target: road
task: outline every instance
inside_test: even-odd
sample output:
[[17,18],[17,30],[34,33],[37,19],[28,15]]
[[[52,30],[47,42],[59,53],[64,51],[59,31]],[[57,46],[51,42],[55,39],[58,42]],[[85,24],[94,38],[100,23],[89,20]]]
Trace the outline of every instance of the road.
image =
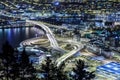
[[9,5],[4,2],[0,2],[2,4],[11,9],[15,9],[13,7]]
[[83,48],[84,48],[84,45],[80,43],[76,42],[72,40],[69,40],[68,42],[75,45],[73,50],[66,54],[56,60],[57,66],[58,68],[60,66],[62,62],[69,58],[78,52]]
[[[50,29],[51,28],[47,28],[49,27],[45,25],[41,22],[29,20],[26,20],[27,23],[29,23],[37,25],[43,28],[44,30],[45,32],[46,30],[46,34],[50,42],[51,47],[52,47],[57,50],[64,52],[59,46],[54,36],[54,35]],[[17,17],[19,16],[14,16],[8,12],[4,11],[5,13],[6,14],[2,13],[2,15],[8,16],[9,18],[9,16],[18,18],[22,18],[20,19],[25,18],[21,16]]]
[[40,37],[35,37],[37,38],[33,38],[25,40],[20,43],[20,47],[27,46],[25,45],[30,45],[35,42],[37,42],[42,38]]
[[[46,32],[46,34],[50,42],[51,47],[54,47],[52,48],[59,50],[63,50],[61,49],[60,48],[51,30],[49,29],[51,28],[49,28],[41,22],[34,21],[30,20],[26,20],[26,22],[34,24],[39,26],[43,28]],[[85,46],[82,44],[78,44],[77,42],[73,41],[69,41],[70,43],[75,45],[73,50],[70,52],[57,59],[56,64],[57,62],[57,66],[60,66],[61,63],[67,59],[75,54],[81,49]],[[21,16],[21,18],[22,18],[22,17]]]
[[46,32],[46,34],[50,42],[51,47],[53,47],[55,49],[60,49],[58,44],[51,30],[49,30],[51,29],[47,27],[47,26],[40,22],[28,20],[25,21],[39,26],[43,28]]
[[[50,27],[53,27],[59,29],[67,29],[67,27],[63,26],[54,25],[49,23],[43,22],[42,23]],[[40,20],[39,22],[41,22]]]

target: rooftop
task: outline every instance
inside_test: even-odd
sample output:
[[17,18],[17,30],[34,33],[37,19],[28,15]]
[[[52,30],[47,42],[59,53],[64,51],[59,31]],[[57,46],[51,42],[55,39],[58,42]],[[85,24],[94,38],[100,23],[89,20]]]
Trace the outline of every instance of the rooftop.
[[102,65],[103,66],[99,66],[98,65],[97,70],[100,70],[110,73],[117,75],[120,75],[120,63],[116,62],[110,62],[110,63]]

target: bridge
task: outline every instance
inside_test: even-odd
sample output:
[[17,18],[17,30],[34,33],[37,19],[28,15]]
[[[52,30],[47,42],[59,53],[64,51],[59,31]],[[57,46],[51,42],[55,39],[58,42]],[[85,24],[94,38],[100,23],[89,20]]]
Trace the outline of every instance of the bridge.
[[84,48],[84,45],[80,43],[72,41],[67,41],[70,42],[70,43],[75,45],[73,47],[75,48],[73,50],[66,54],[65,54],[56,60],[57,67],[58,67],[66,60],[72,56],[77,53],[82,49]]
[[27,20],[25,21],[39,26],[46,31],[46,34],[50,42],[51,47],[53,47],[55,49],[60,49],[58,44],[51,30],[49,30],[51,29],[47,27],[47,26],[40,22],[29,20]]
[[[38,25],[40,27],[45,31],[48,38],[50,42],[51,47],[52,47],[57,50],[62,51],[63,51],[59,46],[51,30],[49,30],[51,29],[47,27],[49,26],[47,26],[41,22],[39,21],[26,20],[26,23],[35,24],[33,25]],[[10,17],[22,18],[21,19],[25,17],[19,16],[14,16],[10,13],[5,11],[4,10],[5,14],[3,13],[2,15]]]
[[[41,22],[29,20],[26,20],[27,23],[29,23],[40,26],[40,27],[46,31],[46,34],[50,42],[51,48],[52,46],[55,50],[56,49],[60,51],[61,50],[62,52],[62,50],[59,46],[52,32],[49,27],[44,24]],[[84,45],[80,43],[80,44],[77,42],[73,41],[69,41],[70,43],[75,45],[73,50],[68,53],[63,55],[62,57],[58,58],[56,62],[58,67],[60,66],[63,61],[64,61],[78,52],[80,51],[78,50],[81,50],[84,46]],[[5,14],[3,15],[9,16],[11,15],[7,15]],[[18,17],[21,18],[23,17]],[[14,15],[13,17],[15,17]]]

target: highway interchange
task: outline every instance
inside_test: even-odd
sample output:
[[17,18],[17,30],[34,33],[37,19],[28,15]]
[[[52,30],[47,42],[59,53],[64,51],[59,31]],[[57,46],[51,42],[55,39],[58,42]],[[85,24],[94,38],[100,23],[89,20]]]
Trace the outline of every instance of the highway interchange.
[[[27,18],[26,23],[35,24],[33,25],[38,25],[38,26],[43,28],[46,32],[46,34],[48,38],[48,39],[50,42],[51,47],[53,47],[55,49],[60,51],[61,50],[62,50],[59,46],[55,37],[54,36],[54,35],[50,29],[49,26],[50,24],[45,23],[38,21],[33,21],[28,19]],[[79,41],[78,43],[74,41],[72,41],[73,43],[74,44],[78,47],[74,47],[74,49],[70,52],[67,54],[66,54],[59,58],[58,59],[56,62],[58,63],[59,66],[63,61],[72,56],[75,54],[77,54],[75,53],[81,50],[79,49],[82,49],[84,45],[83,44],[79,44],[78,46]],[[21,43],[25,43],[24,42],[26,43],[22,45],[30,45],[30,44],[39,40],[38,38],[35,38],[33,39],[26,40]],[[12,14],[5,11],[2,11],[6,13],[4,14],[5,13],[1,13],[6,16],[14,17],[19,18],[25,18],[21,16],[13,16]],[[52,25],[53,27],[58,28],[63,28],[63,26],[60,26]],[[82,35],[84,35],[86,33],[91,33],[91,30],[90,32],[86,32],[82,31]]]
[[[38,21],[40,22],[36,21],[33,21],[28,19],[27,18],[26,23],[35,24],[33,25],[38,25],[38,26],[43,28],[46,32],[46,34],[48,38],[48,39],[50,42],[51,47],[53,47],[53,48],[58,50],[62,50],[59,46],[54,36],[54,35],[48,26],[45,25],[50,25],[45,23]],[[79,44],[77,43],[74,41],[73,40],[74,43],[72,44],[76,44],[74,45],[78,46],[77,48],[76,50],[76,46],[74,49],[75,50],[73,50],[69,53],[64,55],[57,60],[58,65],[60,65],[61,62],[62,62],[71,56],[73,56],[73,54],[74,54],[78,51],[83,47],[83,44],[78,45],[80,46],[77,45]],[[20,43],[20,46],[25,45],[30,45],[30,44],[39,40],[38,38],[36,38],[32,39],[26,40]],[[23,19],[25,18],[21,16],[15,16],[10,13],[6,11],[2,11],[1,13],[3,13],[1,14],[9,17],[13,17],[16,18],[14,17],[18,18],[22,18],[20,19],[24,18]],[[91,31],[89,32],[83,32],[82,30],[82,35],[86,33],[91,33]],[[60,28],[60,26],[53,26],[52,24],[53,27],[58,28],[59,27]],[[64,27],[62,26],[61,26],[62,29]],[[60,62],[58,62],[59,60]]]
[[[57,49],[57,50],[62,50],[59,46],[52,32],[49,28],[49,27],[47,27],[46,25],[44,25],[44,23],[41,22],[37,22],[37,21],[26,20],[27,23],[34,24],[39,26],[42,27],[46,31],[46,34],[50,42],[51,47],[53,47],[54,49]],[[77,44],[75,44],[77,47],[75,47],[76,48],[69,53],[62,56],[61,58],[60,58],[56,61],[58,63],[59,66],[63,61],[75,54],[76,54],[76,52],[78,52],[81,48],[83,48],[83,45],[81,44],[81,46]],[[28,39],[28,40],[26,40],[20,43],[20,47],[26,46],[25,45],[30,45],[31,43],[33,43],[39,40],[39,38]],[[15,16],[12,16],[12,14],[10,15],[10,13],[8,13],[6,11],[4,11],[6,13],[2,15],[9,16],[11,17],[12,16],[12,17],[15,17]],[[16,16],[17,18],[24,18],[21,16],[18,17],[18,16]],[[58,26],[54,26],[54,27],[58,27]],[[61,28],[63,28],[62,26]],[[60,26],[59,27],[60,28]],[[74,43],[74,42],[73,42]],[[77,49],[76,49],[77,48]]]
[[[83,50],[86,46],[94,50],[98,50],[97,49],[95,46],[94,48],[92,44],[89,44],[89,38],[87,41],[85,38],[81,38],[81,39],[82,40],[78,41],[74,39],[70,39],[68,40],[66,36],[63,40],[62,38],[61,41],[66,42],[72,45],[73,49],[72,49],[68,52],[64,51],[64,49],[62,49],[59,43],[59,37],[56,37],[56,34],[54,34],[50,26],[54,27],[52,28],[61,29],[67,29],[66,27],[62,26],[52,25],[44,22],[31,20],[31,18],[32,18],[36,17],[32,14],[31,16],[27,17],[26,17],[22,15],[16,15],[11,13],[4,10],[1,10],[0,14],[4,16],[16,18],[18,18],[22,20],[26,20],[26,24],[32,24],[33,26],[35,25],[40,26],[37,28],[39,29],[35,31],[38,32],[39,32],[41,28],[45,31],[45,34],[42,35],[45,35],[47,38],[47,42],[49,42],[49,46],[53,49],[58,51],[62,53],[62,56],[58,57],[56,60],[56,66],[58,67],[64,62],[66,63],[70,61],[71,64],[72,59],[70,58],[77,59],[74,57],[76,53],[79,53],[79,56],[76,57],[83,57],[88,60],[86,61],[90,64],[97,64],[97,62],[94,62],[95,61],[97,61],[103,64],[101,64],[101,65],[112,62],[116,62],[117,60],[116,61],[113,59],[108,59],[104,57],[102,56],[104,55],[99,56],[91,52],[90,52],[86,49],[82,53],[82,48]],[[46,56],[45,55],[41,56],[41,54],[37,54],[38,53],[43,53],[42,51],[36,48],[37,46],[31,47],[31,45],[33,46],[34,43],[38,42],[43,38],[41,37],[36,35],[36,37],[34,38],[25,40],[20,43],[20,47],[18,48],[20,51],[22,47],[22,51],[25,46],[26,50],[33,52],[37,52],[36,53],[36,55],[40,57],[39,58],[38,64],[42,64],[41,63],[45,58]],[[82,36],[85,34],[91,34],[92,32],[93,31],[87,30],[88,31],[83,31],[81,30],[80,32]],[[40,15],[45,16],[40,18],[43,18],[49,16],[47,15],[46,14],[48,13],[43,13]],[[13,8],[10,6],[5,4],[5,3],[1,3],[9,7],[9,8]],[[94,60],[92,63],[89,62],[89,60]],[[94,66],[95,69],[98,66]],[[100,48],[99,48],[98,51],[102,49]],[[16,8],[18,7],[15,4]],[[51,55],[47,54],[50,56],[53,56]],[[116,52],[113,53],[116,54]],[[102,58],[104,60],[101,60]],[[46,15],[42,15],[44,14],[45,14]],[[58,14],[57,16],[59,16]],[[100,57],[101,59],[99,59]]]
[[[45,25],[43,23],[34,21],[26,20],[26,22],[32,23],[36,25],[38,25],[43,28],[46,32],[46,34],[50,42],[52,48],[53,47],[55,49],[59,50],[63,50],[61,49],[60,48],[52,32],[49,28],[50,27],[48,27]],[[83,44],[80,44],[74,41],[69,41],[67,42],[71,43],[75,45],[73,50],[59,58],[58,59],[56,62],[58,67],[63,61],[64,61],[68,58],[72,56],[82,49],[84,47]],[[34,40],[31,40],[27,42],[29,43],[27,44],[26,42],[26,45],[28,45],[30,44],[29,42],[31,41],[31,42]],[[37,40],[39,40],[38,38]]]
[[[59,67],[63,62],[68,61],[66,60],[72,57],[77,53],[81,51],[80,50],[84,48],[84,46],[88,45],[86,43],[89,41],[89,40],[84,39],[84,38],[79,41],[77,41],[73,39],[67,40],[67,37],[66,40],[62,40],[63,42],[67,42],[73,45],[73,49],[67,53],[64,52],[64,50],[60,47],[58,43],[58,39],[54,37],[56,36],[55,35],[50,28],[50,26],[60,29],[60,28],[63,29],[63,26],[58,26],[54,25],[54,26],[43,22],[30,20],[28,19],[26,19],[26,23],[28,23],[39,26],[41,28],[45,31],[45,36],[46,34],[48,41],[49,39],[50,45],[53,49],[63,52],[62,53],[64,53],[63,55],[59,57],[56,61],[56,66]],[[36,42],[37,42],[42,38],[40,37],[34,37],[36,38],[28,39],[20,43],[20,48],[23,48],[25,46],[31,45]],[[12,14],[8,13],[5,11],[5,15],[4,13],[3,15],[11,17],[14,17],[21,18],[21,19],[25,17],[19,16],[13,16]],[[41,51],[37,49],[32,48],[34,47],[29,47],[27,48],[26,46],[26,50],[28,50],[33,51],[37,53]],[[39,57],[38,60],[38,64],[41,64],[42,62],[45,58],[45,56],[43,55]],[[112,62],[115,60],[105,59],[100,61],[104,64],[111,62]],[[93,31],[86,32],[82,31],[81,33],[83,33],[80,35],[83,35],[87,33],[91,33]],[[95,57],[97,56],[91,55],[88,56]],[[85,43],[81,43],[83,42],[81,41],[87,42]],[[89,54],[89,52],[85,52],[88,54]],[[80,53],[83,55],[86,55],[84,54]]]

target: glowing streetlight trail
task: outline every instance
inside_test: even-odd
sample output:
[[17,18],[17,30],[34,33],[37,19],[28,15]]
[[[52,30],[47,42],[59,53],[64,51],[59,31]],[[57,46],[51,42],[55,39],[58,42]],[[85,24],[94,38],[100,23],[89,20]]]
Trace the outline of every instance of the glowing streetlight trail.
[[40,22],[28,20],[26,20],[26,22],[34,24],[39,26],[43,28],[46,32],[46,34],[50,42],[51,46],[52,47],[56,49],[59,49],[59,46],[52,32],[47,26]]

